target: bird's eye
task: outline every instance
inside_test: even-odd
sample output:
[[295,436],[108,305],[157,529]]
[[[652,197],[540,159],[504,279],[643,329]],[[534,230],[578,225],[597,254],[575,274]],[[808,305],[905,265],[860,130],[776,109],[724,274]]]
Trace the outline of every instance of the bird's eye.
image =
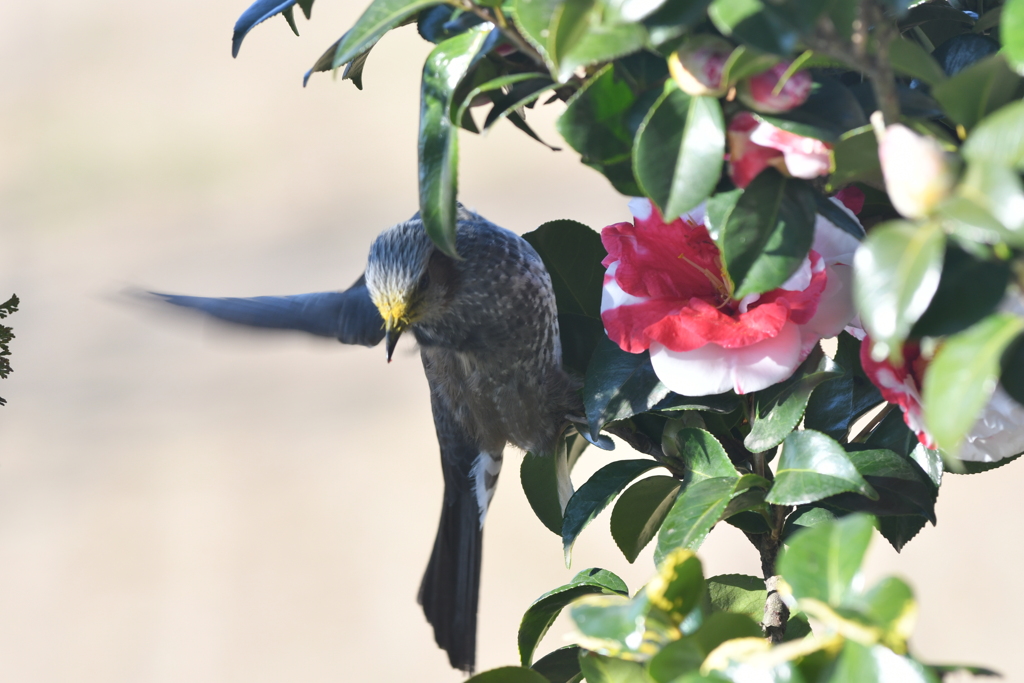
[[429,287],[430,281],[430,277],[429,272],[425,272],[419,281],[417,288],[421,292],[425,291]]

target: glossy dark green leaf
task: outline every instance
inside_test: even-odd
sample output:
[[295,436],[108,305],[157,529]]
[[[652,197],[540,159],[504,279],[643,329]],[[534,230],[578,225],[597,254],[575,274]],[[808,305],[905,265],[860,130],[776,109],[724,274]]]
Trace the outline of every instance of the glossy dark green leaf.
[[479,27],[449,39],[436,47],[427,58],[422,75],[419,142],[419,187],[421,216],[428,234],[440,250],[458,259],[455,242],[455,229],[458,153],[457,129],[450,116],[455,92],[477,54],[487,39],[488,31]]
[[548,679],[539,673],[531,669],[520,667],[506,666],[482,672],[467,679],[466,683],[549,683]]
[[684,485],[688,485],[694,482],[714,478],[736,478],[740,476],[718,439],[711,433],[703,429],[686,427],[675,429],[675,425],[671,422],[666,427],[662,440],[662,448],[666,455],[679,461],[685,469]]
[[883,645],[866,646],[848,639],[844,645],[829,679],[830,683],[862,683],[866,681],[900,681],[900,683],[938,683],[937,679],[920,664],[908,658],[897,654]]
[[883,400],[877,388],[864,374],[860,361],[860,341],[844,331],[839,336],[835,360],[842,370],[842,376],[821,385],[809,398],[804,419],[806,428],[825,433],[837,440],[843,440],[854,421],[872,407],[878,405]]
[[565,440],[560,438],[555,454],[535,454],[528,451],[524,456],[520,472],[521,483],[526,497],[538,519],[550,530],[557,535],[561,535],[564,508],[573,494],[568,465]]
[[794,596],[798,599],[816,599],[834,608],[846,606],[856,599],[862,563],[872,535],[873,521],[869,515],[854,514],[832,522],[826,522],[791,536],[786,547],[780,552],[777,563],[777,569],[792,589]]
[[931,86],[946,80],[946,74],[930,54],[917,44],[909,40],[901,39],[896,39],[889,44],[891,66],[897,73],[917,79]]
[[652,679],[647,674],[642,664],[613,657],[609,657],[592,652],[585,651],[580,657],[581,669],[587,683],[652,683]]
[[994,310],[1004,296],[1011,276],[1010,264],[1005,261],[982,260],[970,254],[952,243],[947,243],[939,286],[927,309],[911,330],[911,337],[934,336],[945,336],[959,332],[980,321]]
[[925,421],[931,434],[940,448],[955,453],[961,441],[975,423],[977,416],[994,391],[1000,372],[1000,359],[1006,348],[1024,329],[1024,319],[1008,313],[996,313],[961,333],[949,337],[939,350],[926,373],[922,392]]
[[623,351],[611,340],[603,338],[598,343],[588,368],[583,389],[583,399],[592,438],[597,438],[601,428],[610,421],[624,419],[649,410],[668,395],[669,391],[654,373],[648,352],[633,354]]
[[615,461],[601,468],[576,491],[566,506],[562,527],[562,535],[566,566],[570,566],[572,546],[580,533],[625,487],[642,474],[658,466],[657,461],[645,459]]
[[974,128],[978,122],[1013,99],[1021,80],[1009,67],[1003,55],[997,55],[976,62],[933,88],[932,95],[938,102],[949,117],[969,130]]
[[644,47],[648,35],[642,24],[601,21],[601,17],[608,9],[602,4],[598,4],[583,20],[583,31],[578,41],[560,52],[558,56],[558,67],[555,73],[559,81],[564,82],[570,79],[577,69],[612,60],[635,52]]
[[782,531],[782,538],[785,542],[792,534],[824,524],[831,523],[843,515],[842,511],[837,511],[825,506],[825,504],[798,505],[787,518]]
[[865,233],[863,226],[854,218],[844,211],[833,201],[823,194],[816,193],[815,197],[817,213],[842,230],[853,236],[859,240],[863,240]]
[[830,497],[824,501],[828,505],[845,510],[866,512],[877,515],[916,515],[923,516],[934,524],[936,522],[934,509],[939,489],[915,461],[889,450],[881,449],[860,451],[850,451],[847,455],[858,471],[877,493],[877,498],[873,500],[854,493],[845,493]]
[[863,442],[864,447],[890,450],[904,457],[910,457],[911,453],[919,442],[916,436],[905,423],[902,411],[895,405],[888,407],[888,413],[871,432]]
[[859,473],[842,446],[826,435],[812,430],[803,430],[790,434],[784,442],[774,483],[766,499],[771,503],[781,505],[796,505],[813,502],[842,492],[856,492],[876,500],[877,494]]
[[891,357],[898,354],[913,325],[927,309],[940,281],[945,243],[944,233],[939,225],[932,223],[918,225],[904,221],[891,221],[873,229],[856,253],[854,260],[854,297],[863,325],[876,344],[876,350],[883,355]]
[[759,114],[760,118],[782,129],[806,137],[820,139],[833,144],[844,135],[869,124],[855,96],[842,82],[836,79],[817,75],[810,94],[802,105],[787,112],[773,115]]
[[878,526],[879,532],[898,553],[927,525],[928,521],[924,516],[908,515],[904,516],[878,516]]
[[613,538],[628,562],[633,563],[641,551],[655,536],[677,495],[682,483],[670,476],[653,476],[638,481],[623,492],[612,511],[610,526]]
[[753,576],[734,574],[720,575],[707,579],[707,589],[711,604],[712,610],[742,614],[759,621],[763,618],[765,602],[767,595],[764,579]]
[[599,163],[608,164],[629,159],[632,146],[633,137],[627,126],[626,117],[636,99],[626,80],[617,76],[613,65],[607,65],[590,78],[578,92],[567,102],[566,109],[557,121],[556,128],[569,145],[582,156],[584,163]]
[[517,83],[504,95],[494,95],[492,99],[494,106],[485,119],[483,129],[487,130],[498,121],[509,116],[524,107],[530,105],[543,95],[557,87],[556,83],[545,75],[538,73],[529,78]]
[[337,68],[353,59],[373,46],[385,33],[398,26],[424,9],[440,3],[435,0],[374,0],[352,27],[341,39],[334,53],[332,68]]
[[533,231],[524,234],[523,238],[533,246],[541,257],[552,280],[559,312],[579,314],[600,320],[601,291],[605,268],[600,264],[606,253],[602,245],[599,233],[579,222],[563,219],[545,223]]
[[814,390],[824,382],[841,377],[842,373],[832,360],[823,354],[819,345],[797,369],[790,379],[756,393],[755,408],[750,418],[751,429],[744,440],[745,447],[752,453],[764,452],[777,446],[801,423],[808,402]]
[[719,521],[733,497],[754,486],[767,488],[768,482],[755,475],[746,475],[740,478],[730,477],[717,477],[695,481],[686,486],[676,499],[661,527],[655,554],[656,562],[660,562],[674,550],[681,548],[696,550],[701,545],[713,526]]
[[834,147],[834,155],[835,169],[829,179],[829,190],[837,190],[853,182],[866,181],[882,185],[883,181],[878,153],[877,138],[870,127],[863,127],[852,131],[841,137]]
[[628,595],[627,587],[614,573],[594,568],[581,571],[569,583],[546,593],[535,601],[526,611],[519,628],[518,641],[521,663],[527,667],[531,662],[537,646],[563,608],[579,597],[592,594],[617,595]]
[[749,294],[766,292],[779,287],[793,274],[807,256],[813,239],[816,208],[813,190],[803,181],[785,178],[774,169],[768,168],[757,176],[747,187],[728,216],[719,238],[724,264],[735,286],[734,298],[741,299]]
[[976,474],[990,471],[1005,466],[1018,459],[1024,454],[1017,454],[999,461],[993,462],[967,461],[958,461],[956,470],[950,469],[945,471],[955,474]]
[[1001,677],[1003,675],[998,672],[984,667],[964,664],[930,664],[926,667],[934,673],[939,676],[946,674],[952,674],[960,672],[970,673],[973,676],[978,676]]
[[[297,36],[298,34],[292,14],[296,0],[256,0],[239,18],[235,24],[232,39],[232,56],[236,57],[243,41],[248,32],[255,26],[280,13],[285,13],[288,22]],[[310,15],[313,0],[306,0],[300,4],[307,19]]]
[[719,180],[725,152],[725,131],[723,114],[718,99],[709,97],[691,97],[671,84],[651,109],[637,132],[633,153],[634,173],[645,195],[653,199],[661,211],[666,221],[671,221],[697,206],[712,193]]
[[534,662],[530,668],[541,674],[551,683],[575,683],[582,678],[579,661],[581,650],[578,646],[570,645],[555,650]]
[[564,366],[581,374],[586,372],[591,356],[599,340],[606,338],[600,318],[600,301],[604,270],[601,262],[605,254],[599,234],[581,223],[569,220],[557,220],[546,223],[523,237],[538,251],[551,277],[558,307]]

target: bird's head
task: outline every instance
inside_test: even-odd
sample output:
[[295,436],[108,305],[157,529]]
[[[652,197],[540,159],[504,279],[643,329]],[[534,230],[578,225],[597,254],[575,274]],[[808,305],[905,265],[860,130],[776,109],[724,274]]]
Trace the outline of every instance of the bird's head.
[[415,219],[388,228],[378,236],[371,247],[366,270],[366,284],[373,302],[384,321],[387,356],[390,361],[399,336],[407,329],[421,320],[435,316],[443,308],[455,263],[435,248],[419,219]]

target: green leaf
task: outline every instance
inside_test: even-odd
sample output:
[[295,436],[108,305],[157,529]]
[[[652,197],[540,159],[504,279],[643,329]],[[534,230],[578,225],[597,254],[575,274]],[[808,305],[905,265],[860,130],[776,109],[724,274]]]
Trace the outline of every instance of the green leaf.
[[932,95],[949,117],[966,128],[971,130],[986,116],[1012,100],[1021,80],[1009,67],[1003,55],[995,55],[975,62],[947,80],[936,85],[932,90]]
[[767,593],[764,580],[754,576],[731,574],[712,577],[707,580],[707,589],[713,611],[738,613],[746,615],[755,620],[762,620],[764,613],[764,609]]
[[648,353],[631,354],[620,349],[617,344],[605,337],[599,340],[588,367],[583,389],[583,399],[591,436],[596,440],[602,427],[610,421],[624,419],[649,410],[668,395],[669,390],[655,375]]
[[734,298],[741,299],[749,294],[762,293],[779,287],[796,271],[806,257],[813,240],[816,209],[813,191],[803,181],[785,178],[774,169],[768,168],[757,176],[746,188],[728,217],[722,230],[719,242],[725,267],[735,287]]
[[1006,55],[1017,71],[1024,71],[1024,0],[1008,0],[1003,7],[1003,12],[999,24],[999,39],[1004,48]]
[[504,95],[495,95],[491,97],[494,105],[485,120],[483,128],[487,130],[498,121],[511,115],[522,108],[531,104],[544,94],[558,87],[556,83],[545,74],[535,73],[532,78],[528,78],[516,84]]
[[645,459],[615,461],[601,468],[576,491],[566,506],[561,530],[566,566],[570,566],[572,546],[580,533],[623,489],[639,476],[659,465],[657,461]]
[[583,595],[598,594],[628,596],[627,586],[614,574],[605,570],[591,568],[580,572],[567,584],[554,589],[537,599],[527,610],[523,617],[518,634],[518,641],[521,663],[525,666],[529,665],[539,643],[564,607]]
[[539,673],[528,668],[510,666],[506,666],[482,672],[467,679],[466,683],[549,683],[548,679]]
[[740,477],[718,477],[699,480],[687,485],[676,499],[660,529],[655,555],[656,562],[660,562],[674,550],[680,548],[695,550],[700,547],[710,530],[720,519],[734,497],[755,486],[767,488],[769,483],[753,474]]
[[829,682],[834,683],[862,683],[866,681],[900,681],[900,683],[938,683],[937,679],[920,664],[908,658],[899,655],[883,645],[866,646],[851,640],[847,640],[837,660]]
[[918,225],[904,221],[891,221],[873,229],[856,253],[854,260],[854,298],[864,326],[875,343],[878,354],[898,359],[901,347],[913,325],[927,309],[940,281],[945,240],[941,227],[934,223]]
[[574,645],[570,645],[555,650],[533,663],[531,668],[541,674],[551,683],[575,683],[582,678],[579,659],[582,649]]
[[714,612],[707,616],[701,626],[691,637],[705,653],[709,653],[725,641],[737,638],[759,638],[763,636],[762,630],[758,624],[763,617],[763,612],[756,619],[744,614],[721,611]]
[[913,614],[916,610],[916,603],[912,590],[909,585],[897,577],[889,576],[881,580],[859,599],[857,609],[867,616],[877,625],[887,632],[898,627],[900,622],[909,616],[913,619]]
[[938,676],[961,672],[965,672],[975,676],[981,676],[1002,677],[1000,673],[984,667],[962,664],[930,664],[926,667],[932,672]]
[[663,624],[677,628],[691,612],[700,605],[705,591],[705,584],[701,562],[695,554],[688,550],[678,549],[667,554],[663,560],[659,562],[658,575],[644,587],[642,594],[650,602],[649,620],[661,620]]
[[889,45],[889,55],[892,67],[895,71],[904,75],[916,78],[929,85],[935,85],[947,79],[946,74],[932,56],[916,43],[903,39],[895,39]]
[[577,69],[612,60],[635,52],[643,47],[647,38],[647,33],[642,24],[632,23],[617,23],[601,20],[602,14],[610,8],[599,1],[581,23],[584,30],[577,42],[559,54],[556,75],[561,83],[568,81]]
[[652,679],[647,674],[643,666],[638,663],[585,651],[580,657],[581,669],[587,683],[651,683]]
[[841,517],[836,512],[822,504],[799,505],[786,519],[781,536],[785,542],[793,534],[808,529],[833,522]]
[[[990,243],[1005,242],[1009,245],[1017,247],[1024,245],[1024,213],[1020,210],[1024,202],[1024,186],[1019,175],[1012,169],[1002,166],[976,162],[969,165],[957,190],[958,197],[954,196],[940,206],[946,216],[950,216],[950,204],[964,214],[966,207],[957,206],[956,200],[976,206],[974,210],[980,216],[951,216],[976,228],[979,234],[975,236],[969,232],[959,231],[966,239]],[[985,232],[990,232],[994,235],[990,237]]]
[[613,538],[628,562],[632,564],[642,550],[655,536],[677,495],[682,483],[670,476],[653,476],[639,481],[623,492],[612,511],[610,526]]
[[436,0],[374,0],[352,27],[340,40],[334,52],[332,68],[338,68],[342,65],[351,61],[374,45],[385,33],[398,26],[424,9],[440,3]]
[[565,439],[559,439],[555,454],[535,454],[529,451],[525,454],[521,467],[520,476],[523,489],[529,503],[540,521],[550,530],[557,535],[561,535],[564,508],[573,494],[569,471]]
[[687,486],[695,482],[713,478],[736,478],[740,476],[721,444],[714,435],[703,429],[687,427],[676,429],[672,420],[663,433],[662,446],[666,455],[679,461],[685,471],[683,482]]
[[707,654],[692,638],[682,638],[666,645],[652,658],[648,666],[648,674],[659,683],[672,683],[680,679],[681,674],[698,671]]
[[978,322],[992,312],[1003,298],[1010,280],[1011,270],[1009,262],[1003,261],[983,260],[972,255],[952,243],[947,243],[939,285],[928,307],[912,329],[910,336],[916,338],[927,336],[945,336],[959,332]]
[[716,28],[724,34],[759,50],[787,57],[794,51],[798,38],[798,30],[786,22],[776,13],[769,11],[766,5],[759,0],[713,0],[708,10],[708,15]]
[[425,63],[422,77],[419,142],[419,179],[421,216],[428,234],[440,250],[454,258],[458,258],[455,242],[455,229],[458,153],[457,130],[450,116],[456,90],[489,35],[486,28],[478,27],[444,41],[431,52]]
[[636,99],[626,80],[617,76],[614,65],[609,64],[600,70],[583,85],[568,101],[565,110],[556,123],[556,128],[569,145],[583,157],[583,162],[607,164],[628,159],[631,152],[633,137],[626,123],[626,116]]
[[961,153],[969,162],[994,165],[1014,168],[1019,171],[1024,169],[1024,100],[1017,100],[986,116],[974,129],[961,148]]
[[[816,599],[834,608],[848,606],[855,600],[861,573],[861,566],[871,538],[873,521],[869,515],[853,514],[835,521],[824,523],[791,536],[786,547],[780,552],[777,563],[778,571],[790,586],[796,599]],[[868,678],[860,680],[875,680]]]
[[522,236],[537,250],[551,278],[558,308],[564,366],[580,374],[584,374],[599,340],[606,338],[600,318],[600,302],[604,271],[601,261],[606,254],[598,233],[578,222],[564,219],[549,222]]
[[814,390],[822,383],[842,376],[841,371],[835,363],[821,352],[820,346],[816,346],[814,352],[800,365],[789,380],[756,393],[755,409],[750,419],[751,429],[743,441],[745,446],[751,453],[759,453],[776,447],[796,428],[803,418],[807,404]]
[[939,490],[917,463],[890,450],[873,449],[849,452],[847,455],[858,471],[879,495],[873,501],[855,493],[844,493],[828,498],[824,503],[845,510],[866,512],[877,515],[919,515],[936,524],[934,508]]
[[[257,0],[244,11],[235,24],[232,39],[232,57],[237,57],[241,45],[248,32],[257,25],[277,14],[284,13],[288,22],[294,33],[298,36],[298,31],[295,25],[293,14],[293,8],[296,3],[296,0]],[[309,18],[313,0],[306,0],[300,4],[307,19]]]
[[715,413],[731,413],[739,408],[739,397],[731,391],[727,393],[697,397],[690,397],[675,393],[671,393],[652,409],[670,414],[682,411],[703,411]]
[[767,497],[768,502],[780,505],[796,505],[813,502],[843,492],[856,492],[876,500],[878,495],[860,474],[841,445],[826,435],[812,430],[803,430],[790,434],[784,441],[774,483]]
[[938,351],[925,376],[922,394],[925,423],[939,447],[955,454],[960,442],[973,426],[979,413],[995,389],[1000,373],[1000,358],[1007,347],[1024,329],[1024,319],[1007,313],[996,313],[966,330],[948,338]]
[[835,361],[841,368],[843,375],[820,386],[809,399],[804,418],[806,428],[822,432],[837,440],[844,440],[851,424],[866,411],[882,402],[881,394],[864,373],[860,361],[860,350],[861,342],[844,331],[838,338],[838,345]]
[[606,253],[602,245],[599,233],[577,221],[562,219],[547,222],[531,232],[524,234],[523,238],[533,246],[541,257],[551,277],[559,312],[578,314],[600,319],[601,290],[605,270],[601,262]]
[[832,223],[837,227],[859,240],[863,240],[865,235],[864,229],[857,219],[853,218],[828,197],[819,193],[815,193],[817,213]]
[[645,195],[653,199],[668,222],[696,207],[713,192],[721,174],[725,148],[725,127],[721,106],[715,97],[691,97],[673,85],[669,85],[642,122],[635,138],[633,155],[634,173]]
[[839,139],[833,150],[835,169],[829,178],[829,191],[835,191],[853,182],[860,181],[870,182],[882,186],[884,182],[879,159],[877,138],[869,125],[852,131]]
[[878,517],[879,532],[893,547],[897,552],[901,552],[902,548],[920,532],[929,521],[923,516],[908,515],[906,516],[884,516]]

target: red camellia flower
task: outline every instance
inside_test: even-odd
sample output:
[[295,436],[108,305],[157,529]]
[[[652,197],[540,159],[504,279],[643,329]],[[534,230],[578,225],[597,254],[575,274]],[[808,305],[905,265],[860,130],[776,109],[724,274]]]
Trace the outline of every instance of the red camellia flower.
[[749,112],[740,112],[730,121],[727,131],[729,146],[729,173],[734,183],[739,187],[746,187],[765,167],[772,166],[787,176],[808,179],[828,174],[831,167],[831,146],[823,141],[794,134],[761,120]]
[[802,266],[777,290],[733,300],[717,246],[708,235],[702,207],[668,224],[647,199],[631,201],[634,222],[611,225],[602,230],[602,240],[608,255],[602,263],[607,267],[602,299],[602,319],[608,336],[627,352],[638,353],[649,349],[656,374],[671,390],[691,397],[733,391],[740,393],[754,392],[788,378],[820,339],[838,334],[853,317],[850,264],[858,241],[818,216],[814,246]]
[[[918,342],[907,342],[903,348],[904,364],[896,367],[887,360],[874,361],[870,355],[871,338],[865,338],[861,346],[860,357],[865,373],[878,389],[887,402],[898,405],[903,412],[905,422],[925,447],[932,449],[938,448],[924,422],[920,390],[930,361],[922,356]],[[996,462],[1024,451],[1024,408],[1009,396],[1002,388],[998,387],[964,440],[956,457],[965,461]]]
[[799,70],[792,74],[779,89],[779,81],[790,67],[791,62],[780,62],[769,69],[740,82],[737,89],[737,95],[742,102],[756,111],[768,114],[785,112],[801,105],[808,99],[813,85],[813,78],[807,70]]

